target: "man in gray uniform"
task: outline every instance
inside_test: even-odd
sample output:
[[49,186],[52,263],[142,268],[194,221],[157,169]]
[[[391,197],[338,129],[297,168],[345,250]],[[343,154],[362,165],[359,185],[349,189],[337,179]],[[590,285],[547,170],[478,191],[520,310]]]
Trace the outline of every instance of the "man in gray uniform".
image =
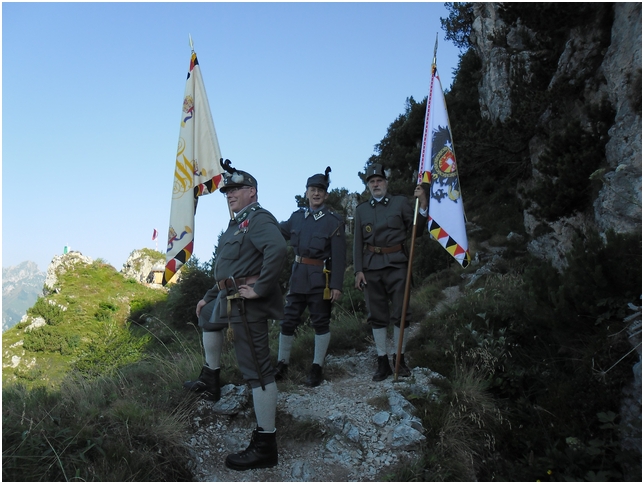
[[306,186],[306,197],[309,203],[309,208],[301,208],[292,214],[288,221],[280,223],[280,228],[285,239],[290,241],[295,254],[295,259],[289,284],[289,292],[286,297],[285,316],[281,323],[276,380],[283,379],[286,375],[296,328],[302,323],[302,314],[308,306],[312,326],[315,331],[315,345],[313,363],[305,385],[312,387],[318,386],[322,381],[322,369],[330,338],[330,323],[332,303],[340,300],[346,263],[346,249],[345,226],[343,219],[324,205],[328,196],[329,176],[331,170],[328,166],[324,174],[317,174],[308,178]]
[[197,304],[196,312],[202,329],[206,363],[197,380],[184,382],[184,387],[214,401],[220,399],[219,375],[224,329],[230,325],[234,334],[234,346],[240,370],[252,389],[257,425],[247,449],[239,453],[227,455],[226,466],[236,470],[270,467],[278,464],[275,421],[277,392],[270,356],[267,319],[281,319],[283,315],[283,300],[278,280],[286,254],[286,245],[274,216],[257,203],[257,181],[248,173],[231,169],[232,173],[225,173],[222,190],[234,217],[225,233],[220,237],[214,271],[216,283]]
[[[389,363],[386,345],[387,328],[390,323],[394,323],[394,343],[398,345],[408,261],[405,245],[408,230],[412,227],[414,218],[413,208],[406,197],[393,195],[387,192],[388,181],[382,165],[374,163],[367,168],[366,178],[371,197],[369,201],[358,204],[355,213],[355,232],[353,252],[354,257],[355,287],[361,291],[365,290],[365,300],[369,314],[367,319],[371,326],[378,356],[378,368],[373,377],[373,381],[382,381],[394,372]],[[413,195],[419,199],[420,213],[417,224],[424,228],[427,222],[427,196],[422,186],[418,184]],[[399,376],[409,376],[410,372],[404,360],[407,332],[404,331],[400,362]],[[406,313],[405,328],[409,325],[410,310]],[[392,357],[395,365],[396,354]],[[423,231],[417,231],[419,236]]]

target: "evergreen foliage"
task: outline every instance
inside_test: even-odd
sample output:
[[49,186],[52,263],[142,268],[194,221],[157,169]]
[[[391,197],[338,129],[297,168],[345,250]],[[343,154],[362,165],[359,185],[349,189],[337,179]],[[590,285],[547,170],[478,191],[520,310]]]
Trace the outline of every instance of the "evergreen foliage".
[[185,325],[191,323],[195,325],[199,322],[195,312],[196,305],[202,298],[207,291],[214,287],[216,282],[213,274],[214,257],[208,262],[201,264],[199,259],[193,256],[181,267],[181,281],[171,287],[168,296],[167,305],[169,316],[169,320],[178,328],[185,327]]
[[471,46],[470,37],[472,28],[472,24],[474,20],[473,3],[469,2],[449,2],[444,4],[449,12],[448,18],[440,18],[441,26],[446,33],[445,38],[451,41],[458,47],[465,50]]

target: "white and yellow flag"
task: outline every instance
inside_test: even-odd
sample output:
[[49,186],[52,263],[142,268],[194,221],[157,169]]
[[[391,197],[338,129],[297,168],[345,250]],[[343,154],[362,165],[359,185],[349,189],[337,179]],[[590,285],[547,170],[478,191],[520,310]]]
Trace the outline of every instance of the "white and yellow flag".
[[194,223],[198,197],[216,191],[222,180],[221,155],[218,141],[196,54],[192,53],[183,102],[180,130],[174,177],[171,209],[167,243],[166,265],[162,281],[163,285],[167,284],[181,267],[192,256],[194,245]]
[[430,183],[429,197],[428,228],[431,236],[441,244],[457,261],[464,269],[471,262],[466,231],[464,211],[451,131],[445,99],[436,65],[436,51],[435,49],[426,114],[420,163],[418,173],[418,183]]

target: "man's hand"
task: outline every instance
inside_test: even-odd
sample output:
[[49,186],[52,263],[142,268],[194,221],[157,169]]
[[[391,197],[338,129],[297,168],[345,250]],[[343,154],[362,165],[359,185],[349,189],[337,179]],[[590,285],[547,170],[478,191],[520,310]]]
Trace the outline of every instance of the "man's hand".
[[418,185],[417,185],[414,192],[414,196],[419,199],[419,203],[420,209],[425,210],[427,209],[428,205],[427,199],[427,195],[422,185],[420,184]]
[[200,315],[201,309],[206,305],[206,301],[202,299],[197,303],[196,310],[196,314],[198,318]]
[[255,299],[260,297],[254,290],[254,288],[248,285],[240,285],[238,289],[239,289],[239,294],[245,299]]
[[363,287],[367,285],[366,279],[363,272],[357,272],[355,276],[355,288],[361,291],[363,291]]
[[339,301],[342,297],[342,292],[339,290],[335,289],[331,289],[331,299],[330,299],[332,303],[335,302]]

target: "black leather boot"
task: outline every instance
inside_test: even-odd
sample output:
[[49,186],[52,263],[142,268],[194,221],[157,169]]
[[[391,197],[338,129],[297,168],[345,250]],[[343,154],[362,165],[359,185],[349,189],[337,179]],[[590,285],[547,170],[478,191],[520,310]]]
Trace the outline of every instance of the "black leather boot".
[[285,360],[280,360],[276,365],[274,378],[278,381],[283,380],[287,377],[288,369],[288,364],[283,361]]
[[184,382],[183,387],[190,391],[197,393],[204,399],[216,402],[221,398],[221,392],[219,380],[220,372],[220,368],[213,370],[206,366],[203,366],[200,374],[197,380]]
[[394,374],[389,363],[388,355],[384,355],[382,356],[378,356],[378,368],[372,379],[374,381],[381,381],[387,378],[388,376]]
[[[400,362],[398,372],[398,376],[401,377],[408,377],[412,374],[410,370],[405,363],[404,354],[400,354]],[[394,354],[392,360],[392,366],[395,372],[396,361],[397,355]]]
[[272,467],[278,465],[278,456],[276,440],[276,432],[270,433],[262,433],[263,428],[259,427],[253,432],[249,446],[245,450],[235,454],[228,454],[225,462],[227,467],[234,470],[242,471],[251,469]]
[[315,387],[320,385],[322,381],[322,367],[319,365],[314,363],[311,368],[310,372],[305,384],[310,387]]

